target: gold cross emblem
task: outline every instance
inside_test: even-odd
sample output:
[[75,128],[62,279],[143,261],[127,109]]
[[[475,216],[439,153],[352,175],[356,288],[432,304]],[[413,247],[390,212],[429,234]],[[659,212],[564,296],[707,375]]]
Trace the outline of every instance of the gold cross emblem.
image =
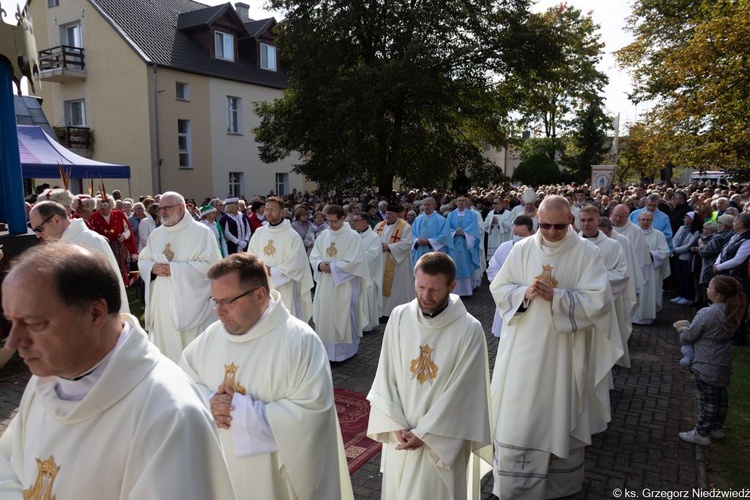
[[420,351],[419,356],[411,361],[410,370],[413,375],[411,379],[417,378],[420,385],[427,381],[431,384],[436,377],[439,367],[431,360],[431,354],[434,350],[427,344],[420,346]]

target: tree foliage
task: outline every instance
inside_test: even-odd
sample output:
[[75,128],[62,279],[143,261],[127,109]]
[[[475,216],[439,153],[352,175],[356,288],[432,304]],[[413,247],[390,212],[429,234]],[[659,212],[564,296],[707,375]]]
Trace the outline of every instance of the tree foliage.
[[408,185],[428,186],[444,184],[457,168],[481,168],[484,144],[500,144],[505,140],[511,98],[497,86],[497,75],[542,69],[556,50],[549,33],[533,31],[539,27],[529,21],[528,0],[440,0],[427,2],[416,0],[270,0],[271,7],[283,12],[285,19],[278,26],[278,44],[291,85],[276,102],[255,105],[262,122],[255,132],[263,162],[273,162],[295,153],[300,156],[294,170],[325,186],[377,187],[389,193],[395,176]]
[[567,147],[562,161],[571,179],[577,182],[584,182],[591,178],[591,166],[601,164],[605,158],[609,148],[606,131],[612,129],[610,118],[605,114],[600,100],[596,99],[590,102],[578,112],[572,124],[573,129],[569,138]]
[[645,117],[655,150],[647,153],[661,163],[660,168],[671,162],[703,170],[711,168],[747,168],[750,155],[750,55],[747,48],[750,38],[750,0],[636,0],[628,26],[635,36],[635,41],[617,53],[620,63],[632,69],[637,86],[634,101],[655,99],[658,105]]
[[536,22],[543,27],[540,31],[551,33],[561,57],[553,61],[542,70],[519,72],[512,75],[504,82],[518,103],[522,126],[533,128],[541,125],[545,137],[558,137],[561,131],[568,127],[578,111],[584,108],[587,103],[598,100],[608,80],[607,76],[595,67],[603,55],[604,44],[599,40],[599,35],[595,33],[600,27],[593,22],[590,13],[585,14],[580,10],[563,3],[536,16]]
[[560,170],[556,163],[545,153],[538,153],[522,160],[514,172],[513,176],[513,180],[524,184],[536,186],[544,184],[552,184],[560,182],[562,175]]

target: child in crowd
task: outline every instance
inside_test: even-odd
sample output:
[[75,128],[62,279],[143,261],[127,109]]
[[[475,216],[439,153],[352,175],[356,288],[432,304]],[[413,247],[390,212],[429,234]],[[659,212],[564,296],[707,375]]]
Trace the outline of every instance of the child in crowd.
[[731,339],[741,320],[747,300],[742,292],[738,281],[728,276],[716,276],[710,281],[707,291],[707,295],[712,304],[699,310],[692,322],[686,326],[680,322],[674,324],[680,332],[680,341],[682,345],[692,345],[694,353],[690,368],[696,378],[697,398],[697,423],[693,430],[679,433],[679,437],[685,441],[701,445],[709,445],[711,437],[720,438],[724,436],[722,429],[728,410],[728,387],[730,383],[732,357],[731,350]]

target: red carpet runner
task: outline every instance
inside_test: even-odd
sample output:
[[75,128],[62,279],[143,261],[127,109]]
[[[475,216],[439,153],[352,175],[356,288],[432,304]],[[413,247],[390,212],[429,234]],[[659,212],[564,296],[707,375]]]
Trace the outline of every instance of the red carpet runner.
[[364,395],[350,390],[334,388],[336,409],[342,433],[349,472],[351,474],[381,450],[381,444],[367,437],[366,433],[369,415],[369,404]]

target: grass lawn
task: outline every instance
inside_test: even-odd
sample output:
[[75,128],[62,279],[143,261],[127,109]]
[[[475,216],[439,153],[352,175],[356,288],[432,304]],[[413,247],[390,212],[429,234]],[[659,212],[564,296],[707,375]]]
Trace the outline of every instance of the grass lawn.
[[726,436],[723,440],[712,440],[712,444],[707,453],[708,479],[709,487],[725,490],[746,488],[750,487],[750,348],[734,346],[733,351],[733,370],[731,384],[729,389],[730,407],[724,429]]

